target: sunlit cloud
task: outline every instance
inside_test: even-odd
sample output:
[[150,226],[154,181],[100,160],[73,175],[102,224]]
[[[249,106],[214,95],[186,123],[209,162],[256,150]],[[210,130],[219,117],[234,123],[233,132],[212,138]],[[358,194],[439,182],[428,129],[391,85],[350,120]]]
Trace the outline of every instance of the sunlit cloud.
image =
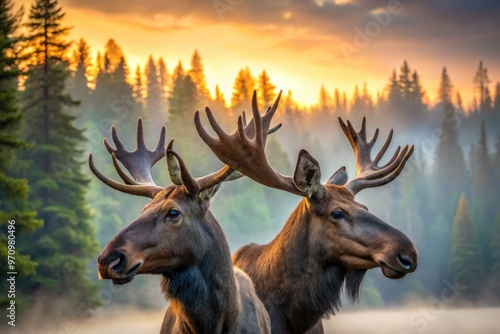
[[[387,24],[376,21],[390,9],[388,1],[300,0],[267,1],[263,0],[231,2],[232,6],[221,18],[211,1],[193,0],[188,3],[171,0],[149,0],[129,2],[87,0],[65,0],[62,4],[67,14],[67,24],[74,27],[69,36],[75,40],[85,37],[95,52],[102,49],[108,38],[114,38],[125,52],[130,68],[145,64],[149,55],[164,57],[171,71],[180,59],[187,65],[195,48],[199,50],[204,61],[210,90],[218,83],[228,98],[231,94],[234,78],[241,67],[249,66],[255,76],[265,68],[275,85],[285,90],[292,89],[296,98],[302,103],[313,104],[317,99],[320,86],[324,84],[331,93],[337,87],[351,97],[355,84],[362,85],[365,80],[373,94],[384,88],[392,71],[407,60],[412,68],[418,70],[430,100],[435,100],[439,75],[443,66],[447,66],[455,87],[460,90],[465,100],[472,98],[472,78],[478,62],[482,59],[488,68],[491,78],[496,81],[500,78],[500,64],[497,59],[500,52],[500,31],[498,23],[500,4],[493,1],[478,1],[473,4],[464,0],[452,0],[400,2],[398,13],[392,13]],[[366,45],[357,48],[357,52],[347,57],[341,46],[355,45],[358,31],[365,33],[366,26],[380,24],[379,28]],[[23,3],[30,4],[28,0],[18,0]]]

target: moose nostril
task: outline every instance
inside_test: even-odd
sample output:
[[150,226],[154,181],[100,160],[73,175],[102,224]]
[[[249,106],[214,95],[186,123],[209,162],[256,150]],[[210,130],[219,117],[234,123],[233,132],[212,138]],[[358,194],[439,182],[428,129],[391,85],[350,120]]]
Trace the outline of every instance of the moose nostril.
[[125,264],[125,255],[122,253],[118,253],[112,258],[108,265],[109,268],[117,273],[119,273],[123,268]]
[[409,270],[411,269],[413,265],[413,261],[408,257],[404,255],[400,254],[398,254],[398,261],[399,263],[404,269]]

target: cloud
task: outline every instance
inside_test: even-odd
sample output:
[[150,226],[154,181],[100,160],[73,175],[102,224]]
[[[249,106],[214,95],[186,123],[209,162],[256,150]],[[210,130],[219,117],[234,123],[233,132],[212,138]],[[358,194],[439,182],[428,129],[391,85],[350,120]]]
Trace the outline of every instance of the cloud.
[[66,0],[68,6],[101,12],[110,15],[129,16],[131,20],[144,25],[149,25],[154,29],[168,29],[174,26],[183,26],[182,22],[192,19],[195,24],[244,24],[259,29],[269,25],[279,29],[286,29],[291,26],[308,29],[312,35],[317,34],[339,38],[345,42],[352,42],[356,28],[364,30],[366,25],[384,13],[390,13],[390,6],[396,6],[399,13],[392,13],[388,24],[382,27],[377,39],[395,39],[419,44],[423,41],[449,43],[451,37],[461,48],[461,39],[483,45],[486,50],[499,51],[490,43],[500,41],[500,2],[493,0],[474,1],[464,0],[437,0],[433,1],[413,0],[353,0],[349,1],[325,0],[182,0],[103,1],[99,0]]
[[[95,45],[104,45],[97,39],[114,37],[137,62],[145,51],[180,58],[187,58],[194,48],[199,48],[208,64],[219,71],[217,81],[232,81],[229,77],[221,77],[221,72],[237,73],[237,68],[249,64],[256,68],[274,68],[276,77],[283,72],[283,82],[292,82],[284,78],[291,65],[296,78],[309,78],[307,85],[303,82],[300,88],[312,85],[314,90],[322,83],[339,86],[368,81],[383,88],[392,69],[400,65],[404,59],[420,72],[430,94],[434,94],[442,65],[448,66],[455,84],[460,83],[466,91],[471,91],[470,82],[478,62],[483,59],[494,81],[498,80],[500,73],[498,58],[500,51],[500,1],[496,0],[347,0],[135,0],[128,1],[64,0],[64,8],[69,12],[85,13],[85,26],[94,24],[87,17],[109,18],[116,30],[101,30],[97,36],[92,35]],[[368,41],[359,47],[359,31],[368,37]],[[348,56],[342,46],[354,46],[356,52]],[[96,22],[92,32],[104,25]],[[83,30],[82,36],[90,37],[89,32]],[[307,92],[308,96],[317,96],[315,92]]]

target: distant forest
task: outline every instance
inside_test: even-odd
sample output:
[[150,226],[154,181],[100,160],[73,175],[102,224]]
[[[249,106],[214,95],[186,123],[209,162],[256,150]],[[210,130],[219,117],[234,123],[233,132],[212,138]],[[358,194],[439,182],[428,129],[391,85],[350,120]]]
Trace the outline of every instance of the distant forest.
[[[195,176],[206,175],[220,167],[220,163],[197,135],[193,123],[193,113],[208,106],[227,130],[234,130],[236,117],[244,110],[249,113],[251,94],[257,90],[262,113],[273,103],[279,90],[265,70],[255,76],[247,66],[236,74],[232,96],[226,98],[217,87],[213,93],[207,87],[201,53],[195,50],[188,67],[180,62],[170,71],[162,58],[149,57],[142,68],[129,69],[125,55],[116,41],[111,38],[93,60],[86,39],[70,42],[63,10],[57,0],[35,0],[27,12],[14,12],[12,0],[0,0],[0,254],[7,259],[7,220],[16,220],[18,310],[25,319],[35,321],[43,317],[89,318],[97,307],[113,304],[150,308],[162,306],[164,302],[153,277],[140,277],[130,284],[117,289],[97,280],[95,260],[100,250],[117,232],[138,216],[146,201],[111,190],[92,176],[87,165],[88,152],[92,152],[97,166],[108,176],[116,175],[109,155],[102,145],[102,137],[109,137],[111,124],[116,126],[127,147],[134,147],[136,119],[144,118],[147,145],[153,147],[162,125],[166,125],[168,139],[175,138],[175,147]],[[478,59],[478,67],[470,69],[474,87],[474,101],[464,106],[459,92],[453,88],[453,73],[441,70],[438,104],[428,105],[418,72],[405,61],[388,76],[388,83],[375,98],[369,94],[366,84],[355,88],[352,98],[337,89],[329,91],[322,85],[317,104],[307,108],[299,107],[291,91],[283,92],[276,120],[284,126],[269,138],[267,148],[272,166],[283,174],[291,174],[299,149],[306,148],[319,160],[325,178],[344,164],[354,178],[354,156],[336,118],[348,119],[359,129],[363,115],[367,117],[368,131],[372,134],[378,126],[384,136],[394,127],[396,144],[414,144],[417,149],[401,177],[389,185],[368,190],[356,198],[379,217],[407,234],[419,249],[419,268],[399,282],[385,279],[377,269],[369,271],[363,287],[360,303],[365,306],[401,305],[413,301],[442,300],[443,289],[453,284],[462,286],[452,303],[496,304],[500,302],[500,84],[490,79],[486,65]],[[265,188],[246,179],[225,185],[212,204],[212,211],[225,230],[233,252],[240,246],[252,242],[268,242],[276,235],[299,200],[296,196]],[[157,185],[169,183],[164,160],[153,170]],[[0,299],[2,308],[7,306],[7,287],[4,279]],[[1,260],[0,271],[8,272],[6,261]]]

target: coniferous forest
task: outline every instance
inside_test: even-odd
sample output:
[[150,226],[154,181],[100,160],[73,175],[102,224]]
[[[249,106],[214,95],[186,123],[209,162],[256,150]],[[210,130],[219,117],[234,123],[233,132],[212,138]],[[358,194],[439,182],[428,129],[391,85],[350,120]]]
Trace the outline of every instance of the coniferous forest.
[[[198,136],[193,123],[193,113],[208,106],[226,131],[234,131],[236,118],[243,110],[251,112],[251,95],[256,89],[261,111],[271,105],[279,92],[270,69],[242,67],[235,75],[232,96],[225,96],[218,87],[207,87],[203,57],[194,44],[191,60],[168,65],[163,58],[150,56],[141,66],[131,69],[118,41],[111,38],[98,50],[92,50],[84,37],[74,42],[67,37],[71,27],[65,20],[65,10],[57,0],[33,0],[31,7],[18,11],[11,0],[0,0],[0,244],[2,274],[8,272],[8,250],[9,221],[16,220],[16,298],[19,323],[37,323],[47,319],[88,319],[98,310],[116,305],[146,309],[164,308],[156,276],[138,277],[131,285],[117,287],[97,279],[96,259],[100,251],[114,235],[137,217],[147,201],[119,193],[105,186],[91,174],[87,162],[90,151],[99,170],[116,178],[111,158],[102,144],[102,138],[111,136],[111,126],[115,125],[127,148],[135,145],[136,118],[143,118],[147,145],[152,148],[163,124],[167,129],[167,139],[175,138],[175,145],[194,176],[200,176],[216,170],[222,165]],[[439,299],[446,284],[457,282],[466,287],[452,305],[498,305],[500,301],[500,85],[500,78],[491,77],[486,63],[477,58],[476,68],[470,68],[470,79],[474,86],[473,101],[463,102],[460,93],[454,86],[453,73],[445,67],[433,76],[440,82],[437,101],[431,104],[417,68],[403,58],[387,76],[386,87],[376,87],[377,95],[372,96],[362,78],[351,96],[337,88],[321,86],[316,104],[304,107],[295,101],[292,90],[283,92],[276,119],[283,127],[269,138],[266,149],[271,165],[283,174],[292,175],[298,151],[305,147],[320,161],[324,178],[345,164],[350,177],[355,175],[354,155],[338,124],[338,117],[350,120],[357,129],[366,115],[369,137],[379,127],[382,141],[392,128],[395,133],[393,146],[415,144],[415,152],[402,175],[389,185],[365,191],[356,199],[379,217],[407,234],[419,250],[419,269],[399,282],[388,280],[377,269],[369,271],[361,292],[360,306],[375,308]],[[299,200],[296,196],[264,187],[247,179],[224,185],[212,204],[212,210],[226,233],[232,251],[249,242],[267,243],[277,234]],[[163,160],[152,170],[157,183],[165,186],[171,183]],[[2,279],[0,302],[2,310],[9,306],[7,281]]]

